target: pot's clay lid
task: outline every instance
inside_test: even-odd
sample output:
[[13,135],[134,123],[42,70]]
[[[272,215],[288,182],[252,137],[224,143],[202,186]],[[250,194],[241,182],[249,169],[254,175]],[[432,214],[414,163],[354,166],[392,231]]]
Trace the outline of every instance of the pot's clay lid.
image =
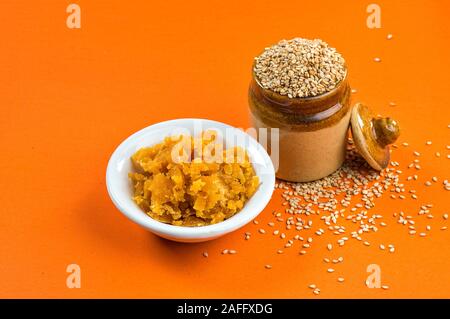
[[390,156],[389,145],[396,141],[400,133],[399,126],[396,120],[388,117],[386,118],[375,117],[368,107],[358,102],[352,109],[351,120],[352,135],[356,147],[358,151],[370,165],[372,167],[376,170],[381,170],[387,167],[389,162]]

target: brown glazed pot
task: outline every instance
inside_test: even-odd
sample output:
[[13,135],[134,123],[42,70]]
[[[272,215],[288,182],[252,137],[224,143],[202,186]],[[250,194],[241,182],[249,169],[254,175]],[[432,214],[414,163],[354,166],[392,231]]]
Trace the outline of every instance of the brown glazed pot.
[[[276,169],[278,165],[277,177],[288,181],[299,182],[313,181],[324,177],[336,171],[342,164],[345,158],[350,117],[350,87],[346,76],[333,90],[318,96],[303,98],[291,98],[263,88],[253,73],[249,89],[249,103],[251,124],[257,129],[265,128],[269,130],[273,128],[279,128],[279,145],[278,163],[275,163],[277,157],[272,155]],[[274,150],[275,141],[271,140],[270,131],[268,135],[268,151]]]

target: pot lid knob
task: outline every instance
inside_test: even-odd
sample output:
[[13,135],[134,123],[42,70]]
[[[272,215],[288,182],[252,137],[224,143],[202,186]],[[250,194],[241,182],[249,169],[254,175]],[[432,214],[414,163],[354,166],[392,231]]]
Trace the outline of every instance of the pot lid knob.
[[390,156],[389,145],[396,141],[400,134],[400,130],[398,122],[396,120],[389,117],[383,118],[377,118],[365,104],[358,103],[352,108],[351,123],[352,134],[357,150],[372,167],[377,170],[381,170],[387,167],[389,162]]
[[400,134],[399,126],[397,121],[389,117],[385,118],[377,118],[372,120],[373,122],[374,131],[376,140],[381,147],[385,147],[389,145],[394,143],[398,138]]

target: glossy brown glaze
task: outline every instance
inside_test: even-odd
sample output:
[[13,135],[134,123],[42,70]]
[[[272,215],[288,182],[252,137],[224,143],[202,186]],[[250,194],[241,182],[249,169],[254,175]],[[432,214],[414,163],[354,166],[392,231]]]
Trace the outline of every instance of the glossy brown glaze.
[[388,118],[381,118],[373,119],[373,125],[375,136],[376,141],[381,147],[385,147],[395,142],[400,134],[400,130],[397,121],[391,118],[387,117]]
[[368,107],[360,103],[357,103],[352,110],[351,127],[356,146],[359,152],[374,169],[381,170],[388,166],[390,158],[389,145],[396,141],[400,134],[400,129],[397,121],[391,118],[379,118],[375,117]]
[[334,90],[318,96],[303,98],[291,98],[263,88],[253,72],[252,80],[249,89],[249,104],[252,114],[256,117],[268,127],[281,127],[296,131],[313,131],[332,126],[339,122],[350,110],[350,88],[346,76]]
[[267,128],[279,128],[278,138],[272,141],[271,134],[268,134],[268,150],[272,157],[271,146],[278,142],[279,158],[275,158],[276,176],[281,179],[294,182],[306,182],[316,180],[331,174],[341,166],[345,158],[350,117],[350,89],[346,76],[334,90],[318,96],[303,98],[291,98],[263,88],[253,74],[249,89],[249,102],[251,122],[256,129]]

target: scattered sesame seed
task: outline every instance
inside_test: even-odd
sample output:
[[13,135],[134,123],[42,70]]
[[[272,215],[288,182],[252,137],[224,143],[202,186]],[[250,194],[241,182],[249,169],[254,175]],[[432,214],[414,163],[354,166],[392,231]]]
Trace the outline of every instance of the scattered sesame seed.
[[203,257],[207,258],[209,256],[208,252],[204,251],[206,252],[203,252],[202,256],[203,254]]
[[387,34],[386,38],[389,40],[391,40],[393,37],[393,35],[391,34]]
[[387,285],[382,285],[381,288],[385,290],[388,290],[390,287]]
[[[371,171],[369,166],[360,157],[356,152],[352,139],[350,137],[346,160],[338,171],[320,180],[305,183],[279,182],[277,188],[281,190],[286,204],[286,218],[280,218],[280,222],[286,223],[286,229],[294,229],[298,231],[309,230],[313,234],[319,236],[325,232],[322,228],[313,228],[311,217],[318,216],[325,225],[324,229],[330,233],[337,236],[336,244],[325,244],[328,251],[333,250],[333,245],[343,246],[350,238],[361,242],[366,246],[371,246],[369,242],[364,240],[364,234],[377,231],[379,227],[386,227],[389,222],[385,222],[382,215],[374,214],[369,211],[375,206],[375,199],[385,195],[400,199],[404,199],[409,196],[413,199],[418,200],[417,190],[409,188],[409,182],[405,185],[401,176],[403,170],[401,165],[394,160],[389,163],[389,167],[380,172]],[[426,226],[423,232],[419,232],[419,222],[412,213],[398,212],[393,214],[400,225],[406,226],[409,234],[425,237],[431,228],[430,224]],[[422,204],[419,214],[430,219],[434,217],[431,213],[432,204]],[[412,152],[416,158],[409,164],[410,168],[421,169],[421,154],[417,151]],[[293,239],[302,241],[302,247],[309,248],[313,238],[308,236],[304,239],[297,234]],[[354,223],[357,229],[348,230],[338,222],[343,219]],[[387,245],[379,244],[380,250],[386,250],[390,253],[395,253],[396,247],[392,244]],[[342,256],[334,259],[323,258],[324,263],[338,264],[343,261]],[[440,183],[438,176],[433,176],[427,181],[423,181],[424,184]],[[450,190],[450,184],[447,179],[441,182],[445,189]],[[410,181],[419,179],[419,175],[411,175],[404,179]],[[334,268],[328,268],[327,273],[335,272]],[[442,226],[440,230],[446,230],[448,226]],[[307,250],[302,250],[300,254],[306,254]],[[410,146],[405,141],[402,146]]]
[[376,62],[381,62],[381,58],[377,57],[376,56],[373,60]]
[[339,277],[338,276],[337,281],[340,283],[344,282],[345,279],[343,277]]
[[272,269],[272,266],[270,264],[266,264],[265,267],[267,269]]

